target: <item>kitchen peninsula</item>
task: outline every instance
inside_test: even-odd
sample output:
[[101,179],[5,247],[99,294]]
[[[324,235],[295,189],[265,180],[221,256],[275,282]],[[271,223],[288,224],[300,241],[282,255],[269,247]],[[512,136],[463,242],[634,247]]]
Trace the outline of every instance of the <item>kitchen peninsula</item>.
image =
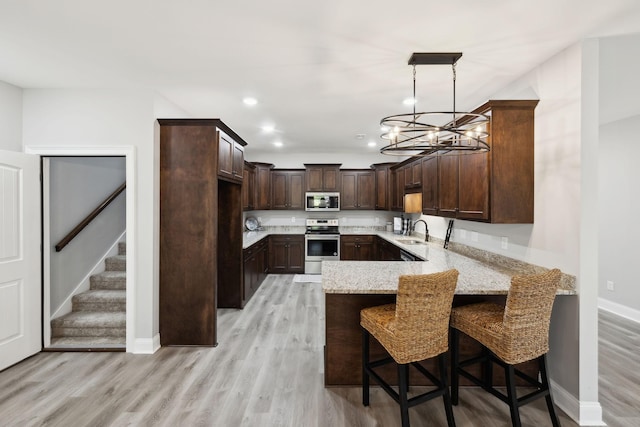
[[[395,295],[399,276],[405,274],[428,274],[455,268],[460,272],[453,306],[480,301],[504,301],[508,292],[511,276],[518,274],[531,274],[546,269],[499,257],[493,262],[483,262],[442,248],[441,244],[433,242],[417,244],[402,244],[403,237],[380,231],[377,235],[426,260],[409,262],[369,261],[334,261],[322,262],[322,284],[325,295],[326,325],[325,348],[325,386],[351,386],[361,384],[361,333],[359,323],[360,309],[395,302]],[[564,274],[557,295],[575,295],[575,277]],[[475,353],[478,349],[470,339],[461,344],[463,354]],[[372,359],[381,357],[386,353],[377,343],[372,342]],[[499,385],[502,381],[502,373],[495,369],[494,380]],[[391,369],[387,372],[392,379],[396,372]]]

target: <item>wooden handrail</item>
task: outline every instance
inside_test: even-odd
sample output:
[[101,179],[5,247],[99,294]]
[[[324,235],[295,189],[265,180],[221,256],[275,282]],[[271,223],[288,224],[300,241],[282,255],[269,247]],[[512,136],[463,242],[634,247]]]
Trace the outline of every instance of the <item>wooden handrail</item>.
[[126,187],[126,182],[124,182],[95,209],[88,215],[55,246],[56,252],[59,252],[77,236],[82,230],[106,208]]

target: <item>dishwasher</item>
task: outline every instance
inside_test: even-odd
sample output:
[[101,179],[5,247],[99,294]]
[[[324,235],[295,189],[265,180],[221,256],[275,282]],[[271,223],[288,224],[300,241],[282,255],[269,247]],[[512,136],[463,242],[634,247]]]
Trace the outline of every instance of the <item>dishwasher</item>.
[[400,253],[400,257],[402,261],[424,261],[423,259],[406,251],[401,249]]

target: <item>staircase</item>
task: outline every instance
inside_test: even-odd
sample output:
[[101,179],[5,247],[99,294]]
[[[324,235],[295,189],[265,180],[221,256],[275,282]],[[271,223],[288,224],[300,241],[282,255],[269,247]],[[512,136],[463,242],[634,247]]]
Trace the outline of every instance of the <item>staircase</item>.
[[51,321],[51,349],[94,349],[98,348],[121,349],[126,348],[126,242],[120,242],[118,246],[118,255],[105,259],[105,271],[90,277],[90,290],[83,292],[72,297],[72,312]]

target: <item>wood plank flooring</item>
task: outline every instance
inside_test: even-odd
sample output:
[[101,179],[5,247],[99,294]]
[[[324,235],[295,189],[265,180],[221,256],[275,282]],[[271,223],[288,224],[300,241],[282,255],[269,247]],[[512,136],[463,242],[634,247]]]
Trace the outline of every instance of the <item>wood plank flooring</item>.
[[603,420],[609,427],[640,427],[640,324],[631,321],[602,310],[599,311],[599,400],[603,409]]
[[[400,426],[398,405],[379,388],[372,389],[370,408],[362,407],[360,388],[323,388],[324,300],[320,283],[292,283],[293,275],[270,275],[244,310],[221,310],[218,323],[219,347],[164,347],[152,355],[136,355],[124,353],[41,353],[0,373],[0,426],[282,426],[331,426]],[[507,406],[487,393],[475,388],[464,388],[460,394],[460,405],[453,409],[458,427],[483,426],[511,426]],[[410,409],[411,426],[446,426],[446,421],[441,399],[437,399]],[[550,424],[544,401],[540,400],[521,409],[523,426],[546,426]],[[603,383],[603,402],[617,402],[622,398],[610,393]],[[575,427],[575,423],[559,410],[563,427]],[[611,385],[623,379],[611,378]],[[626,417],[621,411],[616,419]]]

